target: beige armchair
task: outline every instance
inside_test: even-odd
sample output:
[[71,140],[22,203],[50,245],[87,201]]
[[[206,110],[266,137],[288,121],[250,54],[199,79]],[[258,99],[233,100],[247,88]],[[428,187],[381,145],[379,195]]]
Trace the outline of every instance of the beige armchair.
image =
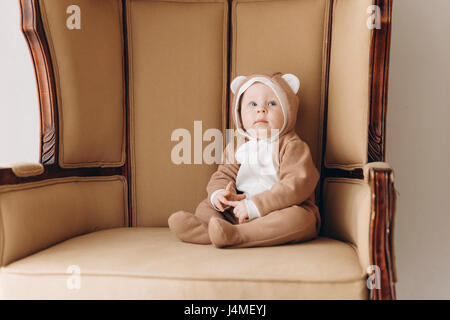
[[[392,240],[395,197],[393,170],[384,160],[385,128],[392,0],[301,0],[279,1],[253,0],[20,0],[23,31],[30,47],[38,85],[41,121],[41,164],[16,164],[0,170],[0,299],[395,299],[396,276]],[[185,128],[201,143],[194,121],[201,121],[201,134],[209,128],[232,129],[229,82],[235,77],[259,71],[293,73],[301,79],[300,104],[297,132],[308,144],[322,176],[315,195],[323,220],[319,238],[307,242],[270,247],[219,249],[211,245],[197,245],[179,241],[169,230],[166,220],[170,214],[181,209],[193,211],[206,194],[206,184],[218,165],[204,163],[176,164],[171,161],[171,151],[177,142],[171,139],[174,129]]]

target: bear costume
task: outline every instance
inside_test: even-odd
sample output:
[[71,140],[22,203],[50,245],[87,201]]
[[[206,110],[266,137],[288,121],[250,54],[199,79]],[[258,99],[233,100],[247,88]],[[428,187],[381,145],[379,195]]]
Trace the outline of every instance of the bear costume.
[[[230,86],[234,96],[232,104],[233,118],[237,133],[227,145],[217,170],[213,173],[207,186],[208,197],[199,203],[194,214],[182,210],[173,213],[167,221],[171,230],[181,241],[200,244],[212,244],[218,248],[238,248],[276,245],[301,242],[313,239],[318,236],[321,224],[319,210],[315,203],[314,191],[320,177],[319,173],[313,162],[309,147],[295,132],[299,100],[297,93],[301,83],[295,75],[277,72],[272,74],[256,73],[246,76],[239,76],[234,79]],[[243,127],[240,117],[240,101],[245,90],[256,82],[261,82],[273,90],[280,102],[284,120],[283,127],[274,135],[267,139],[257,139],[249,134]],[[228,207],[222,212],[215,207],[213,200],[217,193],[226,189],[231,180],[233,184],[233,193],[246,195],[244,200],[250,219],[241,224],[233,213],[233,207]],[[255,157],[265,157],[264,161],[250,161]]]

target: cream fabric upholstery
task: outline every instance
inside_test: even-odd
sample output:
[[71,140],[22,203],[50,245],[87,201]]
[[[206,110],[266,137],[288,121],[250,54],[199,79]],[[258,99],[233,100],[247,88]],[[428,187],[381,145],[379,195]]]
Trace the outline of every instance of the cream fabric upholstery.
[[362,268],[366,270],[367,266],[371,265],[369,246],[371,206],[371,194],[369,185],[365,181],[357,179],[337,178],[326,178],[323,185],[323,207],[322,216],[323,222],[321,235],[327,236],[347,242],[354,246],[357,251]]
[[365,0],[350,1],[346,0],[335,0],[333,10],[329,85],[329,90],[327,122],[327,137],[325,159],[325,165],[330,168],[352,169],[358,167],[362,167],[367,161],[369,96],[369,57],[372,32],[368,27],[366,23],[369,16],[366,11],[373,1]]
[[5,265],[71,237],[97,230],[127,225],[127,190],[125,178],[120,176],[112,176],[110,177],[75,177],[54,179],[15,185],[8,185],[0,186],[0,229],[2,233],[0,240],[0,266]]
[[[39,0],[41,14],[51,53],[55,76],[59,122],[59,165],[64,168],[101,166],[105,167],[122,166],[125,161],[125,124],[122,13],[121,0],[104,0],[100,1],[84,0]],[[65,22],[73,14],[65,12],[70,5],[76,5],[80,7],[81,29],[68,29]]]
[[261,1],[245,0],[234,0],[232,6],[232,45],[231,80],[240,75],[245,75],[263,70],[269,73],[274,72],[292,73],[299,77],[301,83],[298,95],[300,100],[296,131],[309,145],[314,162],[320,171],[321,165],[324,97],[325,91],[326,46],[329,14],[329,1],[324,0]]
[[[392,169],[389,163],[383,162],[372,162],[363,166],[364,179],[330,178],[325,178],[323,186],[323,209],[322,213],[323,223],[320,235],[334,238],[348,243],[353,246],[357,250],[359,259],[363,270],[367,270],[367,266],[371,265],[370,248],[370,226],[372,210],[371,190],[369,183],[369,171],[371,168]],[[393,271],[396,275],[394,251],[390,251],[394,259]],[[392,228],[392,233],[396,230]]]
[[[193,211],[198,204],[206,197],[206,185],[211,175],[216,169],[216,165],[200,164],[194,165],[194,151],[190,158],[192,164],[174,164],[171,159],[172,148],[181,142],[177,141],[171,142],[172,133],[179,128],[190,132],[192,144],[190,148],[194,150],[199,139],[201,144],[203,132],[209,128],[224,129],[227,77],[228,1],[160,1],[128,0],[127,5],[128,39],[130,74],[130,107],[131,111],[130,128],[133,197],[132,201],[133,215],[132,220],[134,226],[168,226],[167,219],[170,214],[181,209]],[[193,132],[195,120],[201,121],[203,130],[198,133]],[[211,142],[203,142],[204,147]]]
[[[179,241],[167,227],[159,228],[116,228],[92,233],[74,238],[4,267],[0,271],[0,298],[9,299],[19,298],[62,299],[235,299],[239,300],[254,299],[366,299],[368,294],[364,273],[361,268],[355,250],[349,245],[339,241],[323,237],[300,244],[271,247],[219,250],[212,246],[196,245]],[[74,278],[73,270],[78,270],[80,275],[79,290],[67,285]]]

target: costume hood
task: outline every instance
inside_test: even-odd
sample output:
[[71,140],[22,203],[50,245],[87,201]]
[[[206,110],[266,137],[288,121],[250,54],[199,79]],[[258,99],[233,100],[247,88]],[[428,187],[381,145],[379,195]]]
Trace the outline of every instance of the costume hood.
[[294,74],[283,74],[280,72],[276,72],[271,75],[264,73],[256,73],[245,76],[237,76],[231,83],[230,87],[234,95],[232,103],[233,113],[233,118],[236,130],[238,134],[252,140],[256,139],[256,138],[248,134],[248,132],[244,129],[240,119],[240,102],[243,94],[254,82],[260,82],[272,89],[280,102],[284,118],[284,124],[277,134],[267,140],[273,141],[278,138],[278,139],[290,132],[294,130],[296,121],[299,104],[299,100],[297,93],[300,87],[300,81]]

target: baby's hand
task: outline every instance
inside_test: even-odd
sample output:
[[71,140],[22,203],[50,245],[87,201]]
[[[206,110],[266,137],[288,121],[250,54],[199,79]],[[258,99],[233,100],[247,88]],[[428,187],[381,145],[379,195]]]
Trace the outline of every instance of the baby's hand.
[[216,195],[213,200],[215,206],[222,212],[229,207],[228,202],[229,201],[238,201],[243,199],[247,196],[244,194],[237,194],[232,191],[233,181],[230,181],[226,188],[225,192],[221,192]]
[[245,221],[249,219],[248,212],[245,204],[244,201],[228,201],[227,203],[232,206],[234,207],[233,212],[235,216],[239,219],[239,223],[241,224],[245,222]]

